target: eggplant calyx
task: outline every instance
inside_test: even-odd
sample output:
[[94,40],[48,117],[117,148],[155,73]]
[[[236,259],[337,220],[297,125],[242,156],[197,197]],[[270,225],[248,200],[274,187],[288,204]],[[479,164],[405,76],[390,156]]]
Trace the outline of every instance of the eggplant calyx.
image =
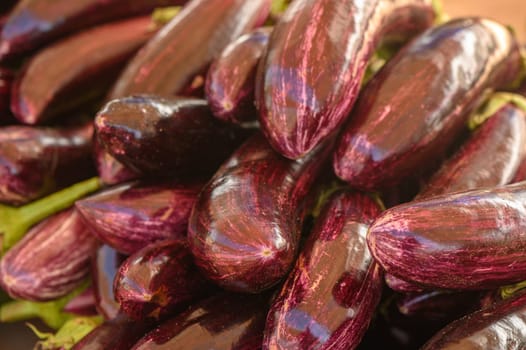
[[503,300],[507,299],[515,295],[517,292],[526,288],[526,281],[522,281],[515,284],[510,285],[501,287],[500,290],[500,295]]
[[440,0],[432,0],[432,7],[435,13],[435,20],[434,25],[439,25],[446,22],[450,19],[450,16],[444,11],[442,3]]
[[151,23],[152,21],[151,29],[156,30],[171,21],[181,10],[181,6],[169,6],[167,7],[162,7],[154,9],[151,16]]
[[60,349],[69,350],[78,342],[96,327],[101,324],[103,320],[101,316],[92,316],[90,317],[81,317],[70,319],[55,333],[40,332],[34,325],[27,323],[26,324],[35,334],[40,339],[37,343],[39,349],[45,350]]
[[468,122],[468,126],[470,130],[474,130],[501,109],[504,105],[508,104],[512,104],[526,113],[526,98],[518,94],[505,92],[499,92],[493,94],[482,106],[478,111],[469,118]]

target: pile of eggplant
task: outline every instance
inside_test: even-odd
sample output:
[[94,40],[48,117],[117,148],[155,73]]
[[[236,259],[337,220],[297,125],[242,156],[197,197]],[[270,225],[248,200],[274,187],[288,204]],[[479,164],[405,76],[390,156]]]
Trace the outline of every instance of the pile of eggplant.
[[[437,1],[429,0],[24,0],[2,1],[0,12],[0,322],[26,321],[40,339],[34,348],[46,350],[126,350],[183,349],[246,350],[397,349],[516,350],[526,348],[526,86],[526,52],[509,27],[484,17],[447,18]],[[38,317],[46,328],[32,326]]]

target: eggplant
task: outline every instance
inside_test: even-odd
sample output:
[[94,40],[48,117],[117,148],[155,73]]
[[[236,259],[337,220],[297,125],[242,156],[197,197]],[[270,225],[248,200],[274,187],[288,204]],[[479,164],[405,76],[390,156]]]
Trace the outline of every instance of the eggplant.
[[422,292],[425,290],[421,286],[405,281],[390,274],[385,274],[385,278],[384,278],[387,286],[394,291],[404,293],[413,293]]
[[287,273],[293,265],[298,249],[302,225],[310,204],[307,197],[317,177],[322,173],[331,147],[321,147],[303,159],[294,161],[283,158],[272,149],[261,133],[257,133],[238,149],[221,167],[201,192],[190,216],[188,230],[188,239],[197,264],[206,276],[222,287],[233,291],[257,293],[269,288],[279,282]]
[[149,16],[145,16],[103,25],[89,29],[69,37],[43,49],[30,59],[15,80],[11,100],[11,109],[20,123],[33,125],[42,124],[65,113],[78,108],[103,96],[117,77],[125,63],[155,32],[152,28],[152,23]]
[[205,87],[206,96],[213,114],[222,121],[238,124],[257,120],[257,113],[254,102],[255,96],[255,85],[257,66],[268,44],[271,27],[264,27],[255,30],[240,37],[229,44],[213,62],[208,71]]
[[151,244],[131,255],[122,263],[114,280],[114,295],[120,306],[120,311],[135,320],[155,319],[160,320],[173,313],[181,310],[191,302],[202,298],[214,290],[208,281],[200,274],[195,265],[187,243],[180,240],[166,240]]
[[499,187],[465,191],[428,198],[393,207],[382,213],[372,225],[368,234],[368,244],[373,255],[386,272],[404,280],[430,288],[467,290],[490,289],[523,280],[526,272],[526,255],[522,254],[526,246],[526,181],[515,184]]
[[368,327],[380,298],[383,284],[381,268],[373,260],[366,243],[366,235],[369,226],[380,212],[380,208],[374,200],[363,194],[342,191],[333,195],[328,201],[318,218],[312,231],[292,271],[272,305],[267,318],[263,349],[337,349],[348,350],[356,348]]
[[202,349],[227,350],[256,350],[261,348],[265,319],[268,310],[267,297],[259,295],[255,296],[222,294],[208,299],[196,304],[184,312],[165,322],[147,334],[133,346],[132,350],[161,349],[179,350]]
[[[349,113],[356,99],[369,61],[381,40],[390,36],[410,37],[431,26],[435,16],[430,0],[397,0],[393,1],[377,0],[363,2],[355,0],[334,1],[330,0],[298,0],[291,4],[277,23],[269,41],[269,47],[261,61],[256,84],[256,101],[260,114],[261,127],[272,146],[281,154],[292,159],[300,158],[335,133]],[[342,14],[347,19],[342,21]]]
[[96,138],[94,140],[94,159],[98,174],[102,182],[106,185],[114,185],[137,179],[140,175],[127,167],[106,151]]
[[67,313],[74,314],[80,316],[94,316],[98,315],[96,308],[96,303],[95,296],[93,288],[89,287],[84,291],[80,294],[76,296],[72,299],[64,306],[63,311]]
[[173,239],[183,242],[187,241],[186,234],[190,212],[203,185],[201,182],[188,182],[174,181],[161,183],[149,181],[144,181],[139,183],[130,183],[117,186],[76,202],[76,206],[90,228],[99,240],[122,253],[131,254],[145,247],[150,243],[166,239]]
[[10,121],[10,114],[11,116],[10,107],[10,102],[12,86],[15,74],[12,70],[2,67],[0,70],[0,122]]
[[155,96],[142,95],[122,98],[111,101],[99,112],[95,120],[96,133],[100,142],[107,151],[118,160],[141,175],[160,176],[166,177],[174,175],[178,178],[192,178],[211,175],[219,166],[244,140],[251,131],[228,125],[216,120],[211,113],[205,100],[190,98],[166,98]]
[[125,257],[112,248],[106,245],[102,245],[92,257],[91,265],[93,270],[91,272],[97,312],[98,311],[105,319],[114,319],[119,313],[119,305],[115,298],[113,287],[114,280],[119,268]]
[[396,54],[371,80],[363,90],[348,123],[343,130],[334,154],[333,165],[336,175],[354,187],[369,190],[373,190],[394,185],[409,175],[419,174],[431,164],[443,157],[463,131],[468,117],[482,102],[487,93],[512,83],[519,73],[521,62],[518,45],[508,28],[490,20],[481,18],[459,18],[426,31]]
[[526,297],[524,293],[512,299],[497,303],[486,309],[479,310],[456,321],[451,323],[439,332],[422,347],[422,350],[432,350],[445,349],[452,350],[456,349],[461,350],[499,350],[503,349],[510,350],[515,350],[524,349],[526,336]]
[[99,243],[84,224],[76,209],[72,208],[54,215],[31,229],[26,236],[0,259],[0,285],[11,297],[35,301],[48,301],[64,296],[71,292],[77,287],[88,277],[90,268],[89,264],[91,255],[95,252],[98,247]]
[[4,60],[25,54],[46,45],[59,38],[74,32],[91,27],[95,25],[116,20],[122,18],[131,17],[149,13],[157,7],[185,4],[186,0],[135,0],[131,2],[127,0],[78,0],[74,1],[66,0],[55,0],[51,2],[44,0],[20,0],[10,13],[7,21],[0,34],[0,60]]
[[270,0],[191,0],[174,19],[164,26],[131,61],[126,67],[114,86],[109,96],[113,99],[140,93],[159,94],[164,96],[191,94],[196,88],[194,79],[198,76],[205,74],[208,66],[215,57],[232,41],[241,35],[263,23],[267,17],[270,9]]

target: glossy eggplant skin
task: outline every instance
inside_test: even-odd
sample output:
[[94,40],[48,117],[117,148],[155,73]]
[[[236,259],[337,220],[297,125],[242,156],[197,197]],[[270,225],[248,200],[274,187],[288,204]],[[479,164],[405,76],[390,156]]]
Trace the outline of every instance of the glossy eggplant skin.
[[193,89],[192,82],[197,75],[205,73],[208,66],[215,57],[232,41],[242,34],[263,23],[267,17],[270,10],[270,0],[191,0],[174,19],[173,19],[133,58],[117,81],[110,95],[112,99],[139,93],[157,94],[166,96],[190,94]]
[[11,109],[21,123],[33,125],[43,123],[94,100],[104,95],[117,77],[125,63],[154,33],[149,15],[99,26],[76,34],[45,48],[30,59],[21,73],[17,77],[14,83],[11,101]]
[[119,312],[119,305],[116,300],[113,289],[113,283],[119,268],[125,257],[124,257],[114,249],[106,245],[102,245],[92,257],[91,266],[91,273],[94,293],[95,295],[96,307],[98,311],[106,320],[115,318]]
[[329,138],[347,117],[356,99],[368,61],[383,37],[391,35],[412,36],[432,25],[435,16],[430,0],[400,0],[392,1],[376,0],[364,2],[353,0],[336,1],[328,0],[299,0],[292,3],[276,25],[271,37],[266,55],[261,61],[256,89],[256,96],[262,129],[273,147],[281,154],[289,158],[296,159],[306,154],[325,139]]
[[193,98],[166,98],[148,95],[138,95],[110,101],[98,114],[95,120],[95,126],[98,139],[105,149],[113,156],[127,166],[142,175],[187,177],[208,176],[214,173],[221,164],[249,135],[251,131],[222,123],[214,118],[205,100]]
[[222,294],[196,304],[186,311],[163,323],[146,335],[134,346],[131,350],[198,350],[203,349],[226,350],[256,350],[261,348],[265,319],[268,309],[268,299],[259,295],[255,296],[250,295]]
[[416,175],[445,154],[465,128],[467,117],[481,102],[486,92],[505,87],[515,79],[520,69],[520,57],[517,43],[508,28],[490,20],[479,18],[460,18],[448,22],[425,32],[397,53],[372,79],[363,90],[350,118],[349,123],[345,126],[334,154],[333,165],[336,175],[354,187],[371,190],[396,184],[409,175]]
[[31,229],[26,236],[4,255],[0,261],[0,285],[11,297],[35,301],[47,301],[61,297],[71,292],[77,287],[88,277],[90,268],[89,264],[91,255],[97,250],[99,243],[84,224],[76,209],[71,208],[54,215]]
[[461,149],[455,153],[429,181],[424,189],[417,195],[416,199],[420,199],[453,192],[486,187],[491,187],[508,184],[513,180],[520,166],[526,159],[526,112],[510,103],[505,105],[479,127]]
[[9,126],[0,128],[0,202],[15,205],[24,204],[90,176],[94,173],[93,164],[91,157],[93,126],[91,122],[80,126],[61,128],[37,128],[25,126]]
[[234,291],[256,293],[269,288],[279,282],[291,268],[297,253],[302,224],[309,204],[306,198],[316,179],[324,169],[330,148],[320,148],[308,156],[297,161],[288,160],[275,152],[270,146],[261,133],[257,133],[238,149],[222,166],[201,192],[191,213],[188,229],[188,239],[197,264],[208,277],[222,287]]
[[386,272],[410,282],[431,288],[469,290],[490,289],[523,280],[526,272],[526,257],[522,253],[526,247],[526,181],[516,184],[500,187],[460,192],[438,196],[397,206],[387,210],[373,223],[368,234],[368,244],[373,255]]
[[380,212],[378,205],[371,198],[361,193],[341,192],[334,195],[328,202],[316,222],[312,232],[280,293],[273,302],[267,318],[263,349],[337,349],[348,350],[356,348],[368,327],[380,298],[382,289],[382,273],[379,266],[374,261],[367,247],[366,238],[368,227]]
[[511,350],[515,350],[524,349],[526,336],[526,297],[524,293],[523,294],[493,305],[488,308],[480,310],[464,317],[450,324],[439,332],[422,347],[422,350],[436,350],[440,349],[455,350],[498,350],[502,349]]
[[160,240],[175,239],[183,242],[187,240],[186,235],[189,216],[198,194],[204,184],[200,182],[188,182],[174,181],[161,183],[157,181],[143,181],[116,186],[94,195],[76,202],[76,206],[90,228],[100,241],[125,254],[131,254],[145,247],[149,244]]
[[213,62],[208,71],[205,87],[206,96],[213,114],[222,121],[238,124],[250,121],[257,120],[257,111],[254,103],[255,97],[255,85],[257,66],[267,46],[272,27],[262,27],[240,37],[228,45],[219,56]]
[[136,0],[132,1],[124,0],[78,0],[74,1],[66,0],[55,0],[51,2],[44,0],[20,0],[11,13],[0,34],[0,60],[24,54],[47,44],[58,38],[95,25],[116,20],[122,18],[131,17],[149,13],[157,7],[178,5],[185,4],[185,0]]
[[118,184],[137,179],[140,175],[127,167],[106,151],[103,146],[101,146],[96,136],[93,141],[94,145],[93,153],[96,167],[99,177],[104,184],[109,186]]
[[211,293],[214,289],[210,284],[199,272],[194,263],[186,242],[179,240],[167,240],[153,243],[131,255],[123,262],[114,280],[114,293],[117,301],[120,305],[121,312],[138,321],[148,319],[162,319],[187,305],[191,302],[199,299]]

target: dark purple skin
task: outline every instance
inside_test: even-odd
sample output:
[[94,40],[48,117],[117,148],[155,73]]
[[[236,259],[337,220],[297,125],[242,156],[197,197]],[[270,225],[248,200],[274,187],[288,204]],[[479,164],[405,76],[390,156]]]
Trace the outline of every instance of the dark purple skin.
[[416,199],[421,199],[447,193],[487,187],[492,187],[511,183],[519,167],[526,159],[526,112],[513,104],[507,103],[478,128],[471,137],[454,156],[444,163],[442,167],[429,181],[424,189],[417,195]]
[[76,209],[71,208],[54,215],[31,229],[26,236],[5,254],[0,261],[0,285],[11,297],[35,301],[46,301],[59,298],[71,292],[83,282],[89,275],[91,255],[97,250],[99,243],[84,224]]
[[356,348],[368,327],[380,298],[382,289],[382,272],[371,256],[366,243],[366,235],[369,226],[381,211],[378,205],[370,198],[363,194],[347,192],[335,193],[328,202],[317,219],[312,232],[280,293],[274,301],[267,317],[263,349],[333,349],[350,350]]
[[368,62],[382,39],[389,36],[411,37],[431,26],[435,15],[430,0],[397,0],[393,1],[373,0],[364,2],[353,0],[334,1],[330,0],[298,0],[291,3],[276,25],[271,37],[266,55],[261,61],[256,88],[256,101],[259,110],[262,129],[270,143],[279,153],[293,160],[306,154],[323,141],[333,135],[348,115],[357,97]]
[[90,287],[84,291],[80,294],[72,299],[64,306],[63,311],[69,313],[81,316],[97,316],[96,301],[94,291],[92,287]]
[[26,63],[25,67],[15,80],[11,100],[11,109],[21,123],[30,125],[41,124],[96,100],[104,95],[118,76],[124,65],[135,53],[155,32],[152,28],[151,16],[144,16],[94,27],[71,36],[41,50]]
[[91,273],[96,303],[96,307],[98,311],[106,320],[115,318],[119,312],[119,305],[115,299],[113,288],[113,283],[116,275],[121,264],[124,260],[124,257],[114,249],[106,245],[102,245],[92,257],[91,265],[92,269]]
[[334,155],[333,164],[336,175],[354,187],[369,190],[395,185],[403,179],[420,173],[443,156],[463,132],[468,115],[481,103],[486,92],[505,87],[515,79],[520,69],[520,57],[517,43],[508,28],[490,20],[478,18],[465,18],[453,20],[428,30],[398,52],[371,80],[363,90],[348,123],[344,128]]
[[231,153],[244,141],[251,131],[222,123],[213,117],[206,100],[191,98],[168,98],[146,95],[141,95],[112,100],[98,114],[95,120],[96,133],[101,144],[109,153],[128,167],[144,175],[187,177],[209,177]]
[[15,73],[9,69],[0,67],[0,122],[2,122],[11,119],[8,117],[11,113],[10,110],[10,102],[12,86],[13,81]]
[[450,324],[439,332],[422,347],[422,350],[486,350],[491,349],[522,350],[526,345],[526,295],[523,293],[514,298],[497,303],[486,309],[483,309],[466,316]]
[[220,54],[227,45],[241,35],[262,24],[268,16],[270,9],[270,0],[191,0],[174,19],[169,22],[129,63],[114,86],[110,98],[118,98],[140,93],[146,93],[167,96],[173,95],[192,94],[193,90],[197,89],[195,78],[200,75],[206,75],[206,70],[213,59]]
[[191,214],[188,229],[188,239],[197,264],[208,277],[222,287],[234,291],[256,293],[269,288],[279,282],[292,267],[297,253],[302,225],[309,203],[306,199],[317,178],[324,170],[330,147],[320,148],[301,160],[293,161],[282,157],[272,149],[261,133],[257,133],[235,152],[222,166],[201,192]]
[[94,145],[93,151],[95,163],[99,177],[103,184],[108,185],[114,185],[137,179],[140,175],[127,167],[116,159],[103,148],[95,137],[93,141]]
[[134,346],[131,350],[193,350],[203,349],[226,350],[256,350],[261,349],[265,319],[268,309],[268,298],[260,295],[254,296],[250,295],[222,294],[196,304],[186,311],[163,323],[146,335]]
[[81,126],[62,128],[11,126],[0,128],[0,202],[15,205],[19,205],[27,203],[59,189],[91,176],[94,172],[91,156],[93,130],[93,126],[91,122]]
[[272,27],[262,27],[240,37],[228,45],[213,62],[208,71],[205,87],[206,96],[213,114],[221,120],[236,124],[257,120],[257,111],[254,103],[255,97],[255,86],[257,66],[268,44],[270,34],[272,31]]
[[61,37],[92,26],[121,19],[150,13],[157,7],[180,5],[184,4],[186,0],[77,0],[73,1],[67,0],[55,0],[51,3],[47,0],[20,0],[11,12],[0,34],[0,61],[24,54],[39,48]]
[[138,320],[153,319],[157,320],[165,318],[176,311],[181,310],[191,302],[199,299],[211,293],[214,289],[210,284],[199,272],[194,263],[186,242],[179,240],[169,240],[153,243],[131,255],[123,262],[114,280],[114,294],[122,312],[132,318]]
[[506,186],[453,193],[412,202],[394,207],[384,212],[371,226],[368,236],[369,247],[376,260],[380,263],[386,272],[409,282],[437,289],[452,289],[467,290],[490,289],[524,280],[526,272],[526,257],[523,253],[526,248],[526,182]]
[[183,182],[179,181],[163,182],[144,181],[137,183],[130,183],[117,186],[76,202],[76,206],[90,228],[100,241],[125,254],[131,254],[145,247],[149,244],[160,240],[173,239],[185,242],[187,241],[186,233],[191,210],[203,185],[203,182]]
[[385,274],[384,278],[387,286],[391,289],[397,292],[404,293],[408,293],[423,292],[424,288],[420,286],[410,282],[405,281],[390,274]]

